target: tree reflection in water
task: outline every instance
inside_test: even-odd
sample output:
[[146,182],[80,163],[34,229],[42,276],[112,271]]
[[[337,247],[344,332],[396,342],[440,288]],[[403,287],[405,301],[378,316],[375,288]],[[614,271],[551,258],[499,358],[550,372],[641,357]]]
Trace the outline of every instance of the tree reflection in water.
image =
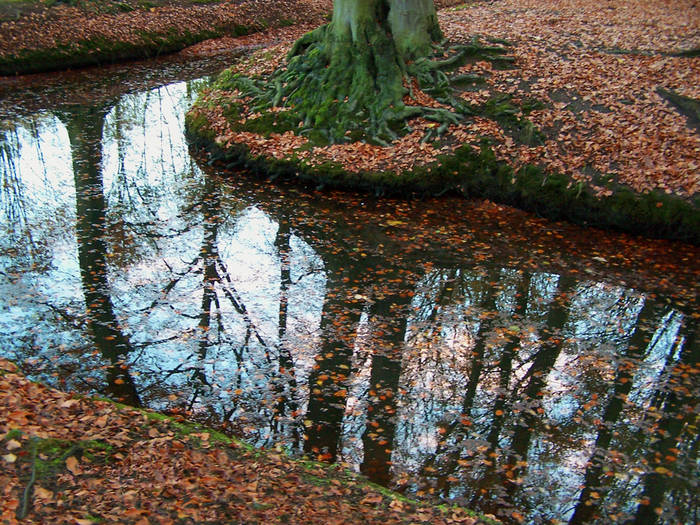
[[[519,237],[523,225],[460,200],[419,203],[356,201],[355,197],[306,194],[295,188],[280,189],[248,180],[225,181],[204,173],[188,155],[181,120],[198,84],[183,83],[123,96],[114,103],[66,108],[57,113],[65,126],[46,113],[11,122],[0,145],[4,241],[0,272],[0,338],[3,355],[19,361],[32,376],[76,391],[108,395],[227,427],[259,445],[277,445],[326,460],[346,462],[375,480],[411,494],[440,497],[491,512],[505,520],[534,522],[696,521],[697,460],[697,283],[686,277],[698,268],[655,281],[631,262],[587,273],[589,261],[568,255],[577,240],[551,240],[548,252]],[[676,246],[693,265],[694,248]],[[596,257],[607,263],[613,251]]]

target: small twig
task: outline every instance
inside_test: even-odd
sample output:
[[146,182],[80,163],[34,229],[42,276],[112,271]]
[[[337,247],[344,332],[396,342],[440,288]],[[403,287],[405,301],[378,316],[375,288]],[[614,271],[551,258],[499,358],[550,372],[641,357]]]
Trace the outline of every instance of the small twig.
[[32,437],[30,440],[31,454],[31,474],[22,496],[22,502],[16,514],[18,520],[22,520],[27,516],[29,509],[29,503],[32,494],[33,486],[36,480],[36,463],[38,450],[36,437]]

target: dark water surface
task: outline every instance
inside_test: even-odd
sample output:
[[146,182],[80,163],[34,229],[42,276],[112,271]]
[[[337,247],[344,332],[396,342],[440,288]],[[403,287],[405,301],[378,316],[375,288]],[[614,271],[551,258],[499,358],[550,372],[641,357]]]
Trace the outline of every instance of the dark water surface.
[[184,113],[206,81],[197,79],[221,67],[220,60],[191,64],[164,62],[4,81],[0,86],[0,354],[18,362],[29,376],[69,391],[100,394],[222,426],[260,446],[280,445],[292,453],[345,462],[376,481],[414,496],[442,498],[489,512],[506,521],[534,523],[697,522],[698,382],[698,249],[686,245],[644,240],[545,221],[509,208],[454,199],[398,201],[277,186],[241,174],[223,179],[204,161],[191,158],[183,134]]

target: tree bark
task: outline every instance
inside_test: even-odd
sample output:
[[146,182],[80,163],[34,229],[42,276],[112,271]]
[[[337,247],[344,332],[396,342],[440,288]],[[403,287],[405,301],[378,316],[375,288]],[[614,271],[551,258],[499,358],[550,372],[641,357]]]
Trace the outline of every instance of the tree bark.
[[[224,89],[237,89],[254,98],[253,109],[264,110],[274,106],[288,108],[303,124],[300,132],[331,143],[361,138],[384,144],[398,137],[396,130],[406,128],[405,120],[428,112],[433,120],[445,117],[446,112],[433,108],[411,107],[404,105],[404,96],[410,92],[404,80],[412,75],[416,60],[432,56],[434,47],[442,38],[433,0],[335,0],[332,21],[298,39],[289,53],[287,65],[259,84],[234,77],[226,77],[219,86]],[[428,60],[423,60],[420,67],[431,70]]]

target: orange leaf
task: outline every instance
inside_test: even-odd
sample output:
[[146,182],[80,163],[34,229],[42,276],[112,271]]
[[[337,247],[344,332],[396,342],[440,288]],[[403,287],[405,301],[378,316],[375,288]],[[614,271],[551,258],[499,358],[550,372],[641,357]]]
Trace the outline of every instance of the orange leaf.
[[72,474],[77,476],[82,473],[78,460],[75,456],[71,456],[66,459],[66,467]]

